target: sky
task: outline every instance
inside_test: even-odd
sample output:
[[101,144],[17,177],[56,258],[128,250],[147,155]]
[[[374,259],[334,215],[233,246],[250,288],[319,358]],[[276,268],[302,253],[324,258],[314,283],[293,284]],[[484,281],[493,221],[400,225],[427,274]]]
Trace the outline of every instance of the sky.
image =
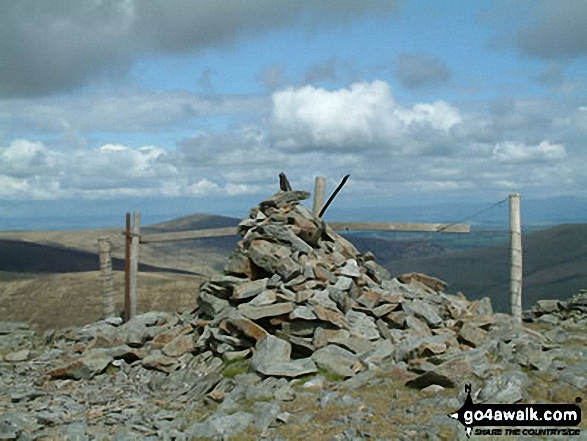
[[346,174],[352,175],[337,200],[338,207],[365,214],[365,207],[393,207],[460,202],[493,203],[516,191],[528,199],[587,196],[587,3],[583,0],[533,1],[323,0],[248,0],[67,0],[5,0],[0,3],[0,219],[17,219],[39,206],[44,211],[71,217],[94,210],[185,214],[196,212],[238,215],[278,190],[278,174],[284,171],[295,189],[313,190],[315,176],[326,176],[328,194]]

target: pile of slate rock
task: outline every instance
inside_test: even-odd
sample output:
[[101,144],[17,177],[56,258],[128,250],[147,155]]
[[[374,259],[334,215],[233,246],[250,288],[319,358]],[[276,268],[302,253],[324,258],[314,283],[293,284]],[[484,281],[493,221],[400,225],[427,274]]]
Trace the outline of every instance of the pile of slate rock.
[[539,300],[529,311],[525,311],[524,320],[530,322],[538,322],[553,325],[557,325],[562,324],[570,326],[587,326],[587,289],[582,289],[575,295],[566,301],[550,299]]
[[[406,385],[417,402],[396,407],[398,393],[389,397],[389,410],[383,417],[395,423],[397,415],[415,415],[426,402],[440,413],[427,422],[401,423],[402,439],[418,439],[415,434],[426,433],[433,439],[442,439],[441,430],[459,437],[463,427],[446,416],[461,406],[465,399],[464,384],[472,384],[474,402],[513,403],[528,400],[530,388],[540,388],[544,377],[562,380],[551,385],[553,400],[564,387],[583,392],[587,387],[587,349],[584,331],[587,327],[587,289],[565,302],[543,300],[524,314],[525,320],[544,322],[544,334],[517,323],[508,314],[494,313],[488,298],[469,302],[463,295],[447,294],[445,282],[416,272],[394,277],[376,263],[371,252],[362,253],[300,203],[309,193],[291,191],[279,192],[256,207],[238,227],[243,238],[228,259],[223,272],[201,286],[196,308],[176,313],[150,311],[136,316],[124,324],[120,318],[108,318],[82,327],[36,333],[24,323],[0,322],[0,439],[19,440],[39,439],[186,440],[196,438],[228,439],[252,428],[264,437],[283,424],[305,424],[316,415],[311,408],[289,413],[283,405],[299,396],[313,399],[322,409],[331,403],[349,410],[331,423],[349,427],[332,440],[377,438],[368,432],[374,412],[368,397],[352,397],[344,391],[369,386],[385,386],[390,378]],[[458,388],[458,398],[437,394],[445,388]],[[227,373],[233,362],[238,369],[233,377]]]
[[196,348],[209,350],[227,360],[250,356],[253,369],[264,376],[297,377],[324,369],[345,378],[375,366],[384,359],[401,362],[459,352],[479,345],[487,339],[487,329],[493,322],[493,312],[488,300],[469,302],[465,297],[445,294],[446,284],[438,279],[414,273],[394,278],[376,262],[370,252],[362,253],[299,202],[310,196],[305,191],[278,192],[252,210],[249,217],[239,224],[239,232],[243,238],[227,260],[223,274],[214,277],[202,286],[198,297],[200,333]]

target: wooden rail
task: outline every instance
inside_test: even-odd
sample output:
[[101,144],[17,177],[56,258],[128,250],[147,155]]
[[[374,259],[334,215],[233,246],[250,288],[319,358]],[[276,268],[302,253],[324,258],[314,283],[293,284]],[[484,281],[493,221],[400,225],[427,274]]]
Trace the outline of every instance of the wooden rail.
[[140,243],[166,242],[173,241],[177,241],[193,239],[204,238],[236,235],[236,227],[226,227],[224,228],[220,228],[204,229],[175,232],[159,233],[145,234],[141,235]]
[[410,232],[431,232],[454,233],[470,233],[470,225],[466,224],[451,224],[429,223],[409,223],[387,222],[331,222],[328,225],[335,230],[352,231],[387,231]]
[[[334,222],[329,223],[330,227],[336,230],[349,231],[389,231],[412,232],[470,233],[470,226],[467,224],[462,224],[416,223],[376,222]],[[237,235],[235,227],[220,228],[204,229],[175,232],[144,234],[140,235],[140,243],[144,244],[148,243],[177,241],[204,238]]]

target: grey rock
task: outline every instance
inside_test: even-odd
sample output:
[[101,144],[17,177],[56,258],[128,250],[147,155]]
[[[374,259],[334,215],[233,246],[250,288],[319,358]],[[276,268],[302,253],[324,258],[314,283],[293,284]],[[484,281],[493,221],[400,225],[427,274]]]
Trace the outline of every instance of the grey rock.
[[200,292],[197,299],[197,302],[202,312],[209,317],[214,318],[230,306],[228,301],[214,296],[214,295],[204,292]]
[[563,330],[559,326],[548,331],[544,334],[548,339],[556,343],[563,343],[569,339],[569,335],[567,331]]
[[318,321],[297,320],[290,322],[282,322],[282,329],[285,333],[302,337],[308,337],[313,335],[318,327],[321,326]]
[[394,350],[394,346],[392,344],[389,340],[381,340],[375,343],[375,348],[367,354],[363,355],[361,358],[362,361],[367,364],[380,364],[383,360],[392,356]]
[[310,193],[303,191],[279,191],[268,199],[262,201],[259,205],[262,211],[266,207],[275,207],[277,208],[282,207],[288,204],[295,203],[300,201],[305,200],[310,198]]
[[372,341],[362,338],[358,337],[351,337],[345,338],[333,337],[328,339],[328,342],[338,345],[358,355],[363,354],[373,350],[375,345]]
[[434,370],[426,372],[418,377],[408,381],[406,384],[407,386],[422,389],[433,384],[437,384],[446,388],[452,388],[456,387],[464,381],[472,374],[472,369],[468,360],[462,356],[448,361],[437,366]]
[[67,379],[68,378],[79,380],[87,380],[103,372],[109,364],[113,361],[113,357],[97,350],[91,350],[86,352],[83,356],[65,365],[58,367],[47,372],[50,377],[55,378]]
[[88,428],[86,423],[82,421],[77,421],[61,426],[59,430],[60,438],[65,441],[85,441],[90,439],[87,433]]
[[255,425],[258,431],[262,433],[268,429],[272,425],[276,422],[278,416],[281,412],[281,408],[277,403],[273,402],[259,402],[254,404]]
[[340,278],[339,276],[334,286],[334,288],[335,288],[342,291],[347,291],[350,289],[354,282],[353,282],[352,278],[341,276]]
[[585,390],[587,387],[587,362],[581,362],[566,367],[560,375],[560,378],[569,383],[573,385],[576,389],[581,390]]
[[558,312],[560,308],[560,302],[557,300],[538,300],[536,306],[536,310],[543,314],[547,314],[551,313]]
[[402,307],[407,313],[412,315],[425,321],[427,325],[433,327],[433,328],[441,326],[443,321],[436,311],[435,308],[428,303],[420,299],[415,299],[410,302],[402,302]]
[[268,278],[265,278],[252,281],[248,281],[234,286],[232,296],[232,298],[238,300],[242,300],[258,296],[260,294],[266,289]]
[[466,322],[462,327],[458,335],[459,340],[473,347],[478,347],[487,339],[488,333],[479,327],[475,326],[468,322]]
[[272,362],[289,361],[292,349],[290,343],[286,341],[269,334],[265,338],[257,342],[255,347],[255,351],[251,361],[252,367],[257,370],[259,366],[267,365]]
[[30,328],[28,324],[24,322],[16,322],[4,321],[0,321],[0,335],[6,335],[20,331],[29,330]]
[[374,318],[360,312],[349,310],[345,316],[345,317],[349,324],[351,336],[355,336],[369,340],[376,340],[381,338]]
[[552,362],[552,356],[546,352],[539,350],[534,350],[526,352],[527,359],[527,363],[529,367],[536,369],[540,371],[546,371],[550,366]]
[[311,298],[309,300],[310,305],[318,305],[324,307],[324,308],[337,309],[337,305],[330,297],[328,290],[324,290],[320,291],[315,291]]
[[237,310],[244,316],[252,320],[257,320],[261,318],[268,317],[272,317],[291,313],[294,309],[294,304],[287,302],[277,303],[263,306],[252,306],[248,304],[242,304],[238,306]]
[[4,360],[12,363],[23,362],[29,359],[31,352],[29,349],[23,349],[18,351],[9,353],[5,355],[4,356]]
[[357,261],[354,259],[348,259],[345,263],[343,267],[340,268],[340,274],[344,276],[353,277],[359,277],[361,274]]
[[337,341],[339,342],[348,339],[350,335],[349,331],[341,329],[325,329],[321,327],[318,327],[315,332],[313,338],[313,343],[316,348],[321,348],[332,342]]
[[196,423],[190,426],[186,432],[189,437],[218,438],[227,439],[245,431],[254,421],[254,414],[240,411],[230,415],[214,414],[202,423]]
[[473,301],[468,309],[476,315],[489,316],[493,315],[493,309],[491,303],[491,299],[488,297],[483,297],[482,299]]
[[195,347],[195,343],[192,335],[179,335],[163,347],[162,352],[166,355],[172,357],[179,357],[184,354],[194,351]]
[[312,358],[318,366],[343,377],[351,377],[356,373],[351,369],[358,359],[356,355],[338,346],[330,344],[316,351],[312,356]]
[[257,364],[255,368],[258,372],[264,375],[271,376],[295,378],[304,375],[315,373],[318,371],[315,362],[310,358],[304,358],[302,359],[280,361],[271,361]]
[[263,291],[249,302],[248,301],[248,305],[253,306],[263,306],[275,303],[277,298],[275,290],[271,289],[266,289]]
[[408,329],[412,332],[421,337],[432,337],[432,333],[429,328],[425,322],[417,318],[410,315],[407,315],[405,319],[405,325],[406,329]]
[[537,322],[548,324],[554,326],[558,324],[559,320],[555,315],[551,314],[545,314],[538,317]]
[[298,319],[307,320],[316,320],[317,318],[312,308],[308,306],[301,305],[296,307],[290,314],[288,319],[292,320]]
[[4,418],[0,419],[0,440],[17,440],[22,432],[22,428]]
[[165,355],[159,350],[153,351],[141,361],[142,366],[148,369],[153,369],[162,372],[168,373],[174,371],[179,367],[179,363],[174,357],[170,357]]
[[479,399],[481,402],[494,403],[504,403],[513,404],[526,398],[527,394],[526,390],[530,384],[530,380],[524,372],[518,371],[507,371],[500,375],[489,378],[485,385],[481,390],[479,394]]

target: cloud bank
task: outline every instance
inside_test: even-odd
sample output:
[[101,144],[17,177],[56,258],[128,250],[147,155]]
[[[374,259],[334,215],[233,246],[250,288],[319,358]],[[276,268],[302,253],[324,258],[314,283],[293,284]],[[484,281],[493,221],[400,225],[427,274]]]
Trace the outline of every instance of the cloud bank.
[[224,48],[234,43],[237,37],[262,35],[276,29],[302,23],[309,29],[318,26],[338,26],[362,16],[396,13],[399,1],[376,0],[367,2],[356,2],[352,0],[329,0],[317,2],[307,0],[291,1],[257,0],[253,2],[204,0],[179,0],[171,2],[163,0],[120,0],[98,1],[56,0],[49,2],[32,0],[0,1],[0,97],[37,96],[53,93],[70,92],[93,81],[107,79],[118,79],[127,72],[135,61],[144,57],[179,55],[214,48]]

